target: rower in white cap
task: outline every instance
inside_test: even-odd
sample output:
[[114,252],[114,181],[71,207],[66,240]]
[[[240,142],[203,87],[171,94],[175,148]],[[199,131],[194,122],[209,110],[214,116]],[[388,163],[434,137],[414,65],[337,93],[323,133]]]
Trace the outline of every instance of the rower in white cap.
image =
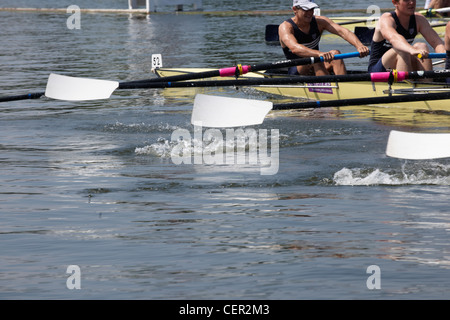
[[314,9],[319,8],[319,4],[306,0],[293,0],[293,9],[295,16],[282,23],[279,28],[279,37],[281,46],[287,59],[297,59],[300,57],[323,57],[324,62],[311,65],[299,66],[290,68],[289,73],[292,74],[309,75],[313,74],[318,75],[326,75],[331,73],[338,74],[346,74],[346,68],[343,60],[333,60],[335,55],[341,53],[337,50],[333,50],[325,52],[319,50],[319,44],[322,34],[325,30],[333,34],[340,36],[356,48],[362,57],[369,55],[369,48],[363,45],[354,33],[347,29],[337,24],[327,17],[321,16],[314,16]]

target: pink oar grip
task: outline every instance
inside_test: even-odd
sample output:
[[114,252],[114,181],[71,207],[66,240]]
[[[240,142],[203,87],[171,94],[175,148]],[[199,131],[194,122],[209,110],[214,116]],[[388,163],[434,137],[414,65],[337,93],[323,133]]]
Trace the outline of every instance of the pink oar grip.
[[[388,82],[390,78],[391,74],[390,72],[374,72],[376,73],[371,73],[371,81],[374,82]],[[407,75],[408,73],[403,71],[399,71],[398,73],[397,71],[397,75],[396,80],[394,76],[394,82],[402,81],[406,79],[407,79]]]
[[236,67],[224,68],[219,70],[220,74],[221,77],[234,76],[236,75],[236,70],[238,70],[237,74],[239,75],[248,73],[250,70],[250,66],[249,66],[245,65],[247,66],[242,66],[242,73],[240,72],[238,67]]

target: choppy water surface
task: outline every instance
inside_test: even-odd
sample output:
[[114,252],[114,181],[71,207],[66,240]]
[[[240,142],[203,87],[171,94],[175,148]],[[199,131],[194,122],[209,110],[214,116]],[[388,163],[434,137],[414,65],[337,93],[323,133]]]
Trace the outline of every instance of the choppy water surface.
[[[276,175],[262,175],[259,164],[174,164],[170,155],[179,144],[171,136],[180,129],[195,134],[190,119],[194,96],[198,92],[242,98],[279,100],[250,89],[237,91],[233,89],[174,90],[116,90],[111,99],[85,102],[68,102],[46,99],[2,103],[0,109],[0,299],[378,299],[448,299],[450,290],[449,204],[450,164],[446,159],[427,161],[404,161],[385,156],[386,140],[391,129],[448,131],[449,116],[416,115],[408,120],[384,110],[345,109],[271,114],[257,129],[279,130],[279,167]],[[162,53],[165,67],[219,67],[283,59],[279,47],[264,44],[264,25],[285,19],[279,16],[231,16],[156,14],[147,19],[137,16],[105,14],[82,14],[81,30],[67,30],[65,14],[0,12],[1,42],[7,45],[0,52],[0,95],[5,96],[44,90],[49,72],[121,81],[151,78],[151,54]],[[220,9],[211,1],[203,1],[205,10],[257,9],[250,1],[226,1]],[[78,265],[81,270],[81,290],[69,290],[66,285],[68,265]],[[372,265],[380,266],[381,290],[368,290],[366,269]],[[4,3],[2,7],[65,7],[49,0]],[[323,47],[338,47],[343,53],[353,50],[344,41],[324,40]],[[347,62],[354,69],[364,68],[364,60]],[[201,145],[191,155],[208,150],[209,145]],[[257,8],[269,10],[271,5],[266,1]],[[280,1],[273,9],[286,9]],[[364,8],[366,4],[351,4],[356,8]],[[81,7],[95,7],[79,1]],[[255,146],[247,141],[246,150]],[[99,1],[95,6],[108,7]],[[350,5],[341,0],[342,7]]]

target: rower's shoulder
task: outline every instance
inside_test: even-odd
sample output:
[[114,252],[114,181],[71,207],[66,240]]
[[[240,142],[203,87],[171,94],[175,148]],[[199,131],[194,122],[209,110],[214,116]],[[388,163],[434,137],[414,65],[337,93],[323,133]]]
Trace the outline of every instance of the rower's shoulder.
[[383,13],[380,17],[379,20],[390,20],[394,21],[394,18],[391,12],[387,12]]
[[278,32],[280,36],[290,34],[294,34],[294,28],[291,22],[289,22],[289,19],[281,23],[278,28]]
[[333,23],[333,20],[325,16],[314,16],[315,19],[317,23],[325,23],[323,24],[329,23]]
[[324,30],[328,30],[331,26],[334,26],[336,29],[336,26],[338,26],[333,20],[325,16],[314,16],[315,18],[316,23],[320,31],[323,32]]
[[284,21],[279,25],[279,30],[293,30],[293,26],[292,25],[289,21],[289,19]]
[[395,20],[392,15],[391,12],[386,12],[381,15],[376,24],[376,30],[384,29],[390,27],[395,27]]
[[416,21],[416,23],[420,23],[429,24],[429,22],[427,18],[422,14],[418,12],[415,12],[414,14]]

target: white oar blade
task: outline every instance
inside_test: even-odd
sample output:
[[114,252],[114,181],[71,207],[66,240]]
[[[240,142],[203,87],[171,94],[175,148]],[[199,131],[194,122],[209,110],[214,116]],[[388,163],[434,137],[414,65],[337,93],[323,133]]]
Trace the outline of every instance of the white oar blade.
[[418,133],[402,132],[393,130],[390,133],[387,145],[386,154],[391,157],[403,159],[419,160],[434,159],[450,157],[450,134],[444,133]]
[[201,94],[197,94],[195,98],[191,121],[192,124],[207,127],[216,127],[220,128],[256,125],[261,124],[267,114],[272,108],[272,102],[256,100],[245,99],[213,96]]
[[110,97],[112,93],[119,85],[118,81],[99,80],[95,79],[71,77],[52,73],[49,77],[46,89],[45,96],[53,99],[75,101],[106,99]]

